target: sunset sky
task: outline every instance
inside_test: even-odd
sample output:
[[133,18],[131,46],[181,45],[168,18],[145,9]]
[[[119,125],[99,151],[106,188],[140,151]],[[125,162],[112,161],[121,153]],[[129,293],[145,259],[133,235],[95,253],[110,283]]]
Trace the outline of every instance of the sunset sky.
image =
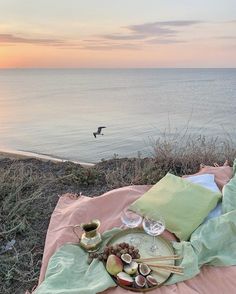
[[117,1],[107,0],[0,0],[0,68],[71,68],[77,68],[147,67],[236,67],[236,0],[121,0]]

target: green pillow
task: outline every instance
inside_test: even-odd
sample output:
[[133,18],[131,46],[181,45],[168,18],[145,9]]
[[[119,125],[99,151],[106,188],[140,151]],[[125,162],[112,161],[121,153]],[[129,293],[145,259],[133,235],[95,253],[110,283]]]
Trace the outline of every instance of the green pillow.
[[169,173],[129,207],[131,210],[136,211],[144,215],[153,214],[153,218],[155,218],[155,211],[157,211],[164,217],[166,225],[166,229],[173,233],[181,240],[188,240],[191,234],[202,222],[211,210],[216,206],[218,201],[221,197],[221,193],[212,191],[197,184],[194,184],[184,179]]

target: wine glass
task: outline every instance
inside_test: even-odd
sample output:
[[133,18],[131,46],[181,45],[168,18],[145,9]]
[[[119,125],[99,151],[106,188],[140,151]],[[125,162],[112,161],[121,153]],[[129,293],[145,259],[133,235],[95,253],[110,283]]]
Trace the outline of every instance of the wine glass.
[[[124,209],[121,214],[121,220],[123,224],[124,225],[129,228],[134,228],[139,226],[142,222],[142,216],[130,210],[126,209]],[[140,240],[132,235],[130,236],[129,242],[134,245],[138,245],[140,242]]]
[[143,222],[143,227],[146,233],[152,236],[153,236],[152,242],[150,247],[149,250],[149,254],[153,256],[157,255],[158,251],[158,247],[156,241],[156,236],[157,236],[163,233],[165,229],[165,222],[163,218],[159,213],[155,213],[155,215],[148,215],[144,217]]

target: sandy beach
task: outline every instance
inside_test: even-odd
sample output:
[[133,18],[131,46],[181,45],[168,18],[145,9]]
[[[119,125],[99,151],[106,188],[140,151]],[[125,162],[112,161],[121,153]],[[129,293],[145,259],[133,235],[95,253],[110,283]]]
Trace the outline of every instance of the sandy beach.
[[82,165],[84,167],[91,167],[95,165],[93,163],[79,162],[75,161],[71,161],[54,157],[46,155],[29,152],[13,150],[2,150],[1,148],[0,153],[0,159],[8,158],[13,160],[22,159],[27,159],[31,158],[38,159],[44,161],[49,161],[62,163],[67,161]]

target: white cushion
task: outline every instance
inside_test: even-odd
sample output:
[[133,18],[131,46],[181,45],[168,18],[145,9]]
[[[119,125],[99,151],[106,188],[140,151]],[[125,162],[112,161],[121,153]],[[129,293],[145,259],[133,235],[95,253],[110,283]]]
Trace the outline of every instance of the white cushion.
[[186,177],[185,178],[193,183],[198,184],[215,192],[220,192],[220,191],[214,180],[214,175],[212,174],[200,174],[202,175],[197,175]]
[[[186,177],[184,179],[191,181],[193,183],[198,184],[215,192],[220,192],[220,191],[214,180],[214,175],[212,174],[200,174],[202,175],[198,175]],[[211,211],[210,212],[203,222],[205,222],[210,219],[213,218],[220,216],[222,213],[222,202],[220,201],[215,208]]]

